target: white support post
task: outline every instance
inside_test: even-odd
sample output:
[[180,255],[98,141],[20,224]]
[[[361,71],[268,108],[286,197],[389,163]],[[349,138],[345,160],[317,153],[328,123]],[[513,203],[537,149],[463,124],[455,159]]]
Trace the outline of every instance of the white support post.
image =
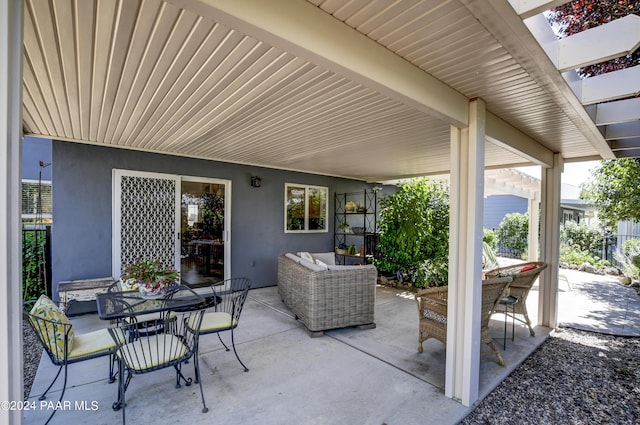
[[560,232],[560,224],[561,174],[563,170],[563,159],[560,154],[554,154],[554,166],[548,169],[544,169],[542,175],[542,208],[543,212],[541,223],[541,259],[549,265],[543,272],[540,278],[539,287],[538,324],[552,328],[557,326],[558,287]]
[[540,200],[537,194],[528,200],[529,221],[528,244],[528,261],[537,261],[539,253],[538,254],[539,246],[539,239],[538,231],[540,220]]
[[[20,155],[22,92],[22,20],[23,0],[9,0],[0,2],[0,171],[0,230],[0,402],[23,400],[22,364],[21,273],[20,224],[20,203],[21,153]],[[21,410],[0,409],[0,424],[20,424],[22,420]]]
[[472,100],[469,105],[470,124],[468,130],[451,127],[451,200],[449,254],[449,278],[445,391],[445,396],[460,400],[463,405],[470,406],[478,399],[479,387],[481,288],[483,207],[484,197],[485,113],[485,103],[481,100]]

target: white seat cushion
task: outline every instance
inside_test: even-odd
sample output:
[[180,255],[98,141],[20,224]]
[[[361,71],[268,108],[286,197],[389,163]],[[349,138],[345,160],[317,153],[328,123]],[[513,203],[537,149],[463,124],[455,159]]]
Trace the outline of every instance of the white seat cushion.
[[[107,329],[102,329],[84,334],[79,334],[75,335],[74,344],[72,349],[67,356],[70,360],[98,353],[103,351],[107,351],[115,348],[116,344],[113,338]],[[114,329],[113,331],[116,332],[124,341],[123,332],[119,329]]]
[[[210,312],[204,314],[200,328],[201,332],[210,332],[222,329],[226,329],[232,327],[232,317],[229,313],[223,312]],[[234,326],[237,325],[237,320],[234,324]]]
[[185,356],[189,350],[179,337],[169,334],[159,334],[140,338],[132,342],[123,345],[118,351],[117,355],[123,360],[129,369],[140,371],[172,362]]

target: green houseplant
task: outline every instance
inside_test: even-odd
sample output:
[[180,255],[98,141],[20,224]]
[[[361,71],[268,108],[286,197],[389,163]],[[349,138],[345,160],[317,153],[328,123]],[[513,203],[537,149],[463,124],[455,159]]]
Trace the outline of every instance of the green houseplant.
[[139,290],[142,295],[147,295],[152,296],[161,294],[165,292],[167,288],[177,283],[179,276],[179,272],[173,268],[164,267],[160,261],[156,259],[139,258],[139,259],[127,266],[121,276],[121,284],[123,290]]

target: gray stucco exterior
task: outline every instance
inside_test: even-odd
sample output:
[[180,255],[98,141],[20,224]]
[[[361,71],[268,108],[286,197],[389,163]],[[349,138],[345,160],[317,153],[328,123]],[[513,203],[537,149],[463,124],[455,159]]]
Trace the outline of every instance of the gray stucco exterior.
[[[57,285],[59,281],[111,276],[112,206],[112,169],[121,169],[232,180],[231,209],[231,268],[233,276],[246,276],[252,279],[254,287],[268,286],[277,284],[277,258],[279,254],[304,250],[312,252],[330,251],[334,250],[333,227],[334,193],[364,190],[372,186],[360,181],[310,174],[181,157],[59,141],[52,142],[53,181],[53,214],[55,222],[52,238],[53,293],[57,294]],[[329,232],[314,234],[284,234],[284,186],[285,182],[324,186],[329,187]],[[262,187],[250,187],[250,177],[255,175],[262,177]]]

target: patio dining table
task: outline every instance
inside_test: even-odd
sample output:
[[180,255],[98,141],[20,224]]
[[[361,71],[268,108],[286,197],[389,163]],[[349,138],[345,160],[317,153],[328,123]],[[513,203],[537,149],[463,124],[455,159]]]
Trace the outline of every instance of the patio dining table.
[[195,310],[209,307],[215,304],[215,298],[199,294],[189,287],[183,284],[168,288],[166,293],[159,297],[150,298],[142,295],[139,291],[114,291],[96,295],[97,310],[99,318],[105,320],[117,320],[124,319],[128,317],[167,311],[178,311]]

